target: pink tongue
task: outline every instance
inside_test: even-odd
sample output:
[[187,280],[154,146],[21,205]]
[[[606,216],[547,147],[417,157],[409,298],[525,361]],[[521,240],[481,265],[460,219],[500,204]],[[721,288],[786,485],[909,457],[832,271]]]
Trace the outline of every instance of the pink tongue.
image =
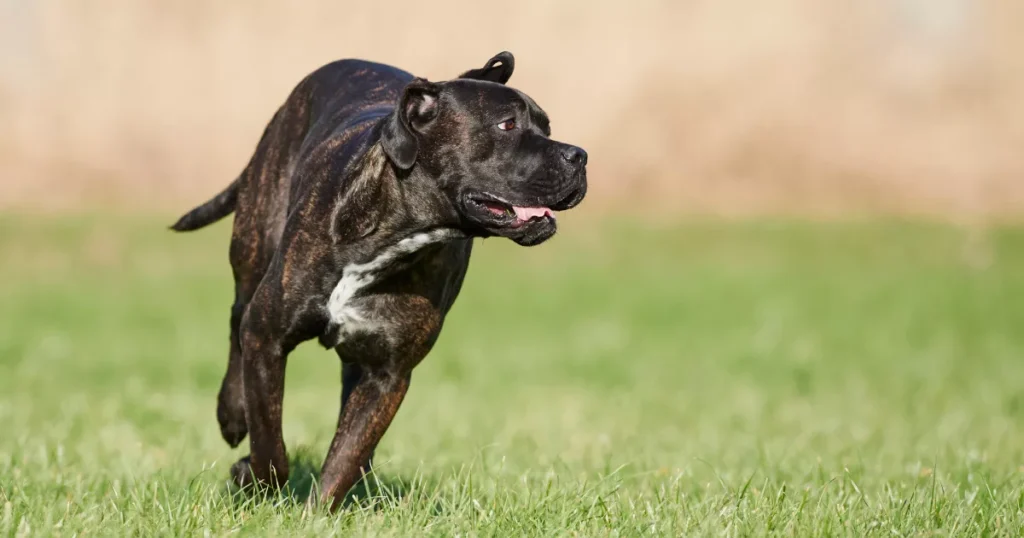
[[518,219],[524,221],[528,220],[533,217],[542,217],[549,216],[554,218],[553,212],[547,207],[514,207],[513,208]]

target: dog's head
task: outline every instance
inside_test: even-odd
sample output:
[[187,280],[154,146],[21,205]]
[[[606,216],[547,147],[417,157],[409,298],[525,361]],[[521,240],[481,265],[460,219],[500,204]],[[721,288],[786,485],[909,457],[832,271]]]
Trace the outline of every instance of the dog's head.
[[469,71],[454,80],[436,83],[417,78],[407,86],[394,114],[387,121],[381,134],[384,151],[397,168],[408,171],[416,168],[438,182],[439,187],[455,209],[465,230],[475,236],[502,236],[526,246],[538,244],[554,235],[556,228],[554,212],[570,209],[581,202],[587,190],[586,172],[587,154],[583,149],[550,138],[549,119],[543,110],[526,94],[505,85],[515,68],[511,53],[504,52],[494,57],[482,68]]

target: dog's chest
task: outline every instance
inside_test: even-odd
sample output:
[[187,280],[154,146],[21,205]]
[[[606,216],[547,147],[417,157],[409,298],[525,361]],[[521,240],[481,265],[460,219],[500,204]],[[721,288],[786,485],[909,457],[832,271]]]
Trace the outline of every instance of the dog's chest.
[[401,259],[422,249],[427,246],[444,240],[452,234],[447,230],[436,230],[410,236],[385,249],[369,262],[346,266],[326,305],[332,327],[336,329],[336,340],[333,345],[341,344],[347,337],[360,332],[372,331],[379,327],[381,321],[373,319],[371,313],[364,310],[364,306],[358,299],[367,288],[388,274]]

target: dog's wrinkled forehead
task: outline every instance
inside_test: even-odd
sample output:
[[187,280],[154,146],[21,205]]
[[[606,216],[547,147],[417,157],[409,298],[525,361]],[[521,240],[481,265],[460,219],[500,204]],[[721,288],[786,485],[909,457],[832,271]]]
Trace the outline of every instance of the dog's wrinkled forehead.
[[456,114],[462,113],[481,121],[498,122],[510,119],[521,121],[528,119],[530,124],[549,136],[549,119],[544,110],[530,97],[517,89],[501,84],[490,82],[473,80],[457,79],[446,83],[444,96]]

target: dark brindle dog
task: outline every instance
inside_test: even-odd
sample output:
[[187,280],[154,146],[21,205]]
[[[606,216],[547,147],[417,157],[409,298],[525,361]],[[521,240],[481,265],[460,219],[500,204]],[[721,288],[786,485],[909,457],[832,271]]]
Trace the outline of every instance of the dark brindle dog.
[[505,52],[454,80],[432,83],[390,66],[355,60],[336,61],[317,70],[300,82],[269,123],[247,167],[225,191],[182,217],[172,228],[179,231],[196,230],[236,211],[229,253],[235,281],[235,301],[231,311],[230,358],[219,394],[217,416],[223,437],[234,448],[249,434],[251,455],[232,466],[232,476],[239,485],[284,483],[289,471],[282,431],[282,405],[286,357],[299,343],[314,338],[335,349],[342,362],[342,407],[335,435],[322,470],[320,500],[335,506],[369,466],[373,452],[406,394],[413,368],[425,357],[437,339],[445,317],[460,290],[467,269],[474,237],[503,236],[525,246],[540,244],[557,231],[553,212],[576,206],[585,197],[587,155],[581,148],[551,140],[547,115],[530,97],[505,85],[513,72],[514,56]]

